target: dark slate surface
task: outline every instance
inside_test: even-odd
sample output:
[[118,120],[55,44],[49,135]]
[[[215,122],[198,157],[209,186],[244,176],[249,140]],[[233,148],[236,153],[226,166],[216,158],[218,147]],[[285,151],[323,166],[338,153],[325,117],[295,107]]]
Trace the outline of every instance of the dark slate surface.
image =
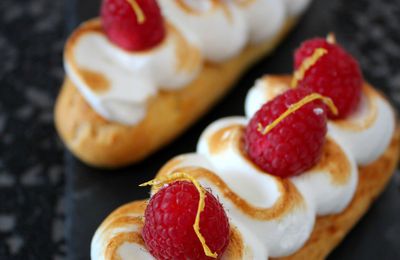
[[[206,116],[173,143],[138,165],[114,171],[102,171],[87,167],[69,155],[67,162],[67,225],[67,248],[69,259],[89,259],[90,239],[96,228],[107,215],[117,207],[127,202],[148,197],[148,190],[137,185],[152,178],[159,168],[169,159],[178,154],[194,151],[197,140],[203,129],[211,122],[219,118],[226,116],[243,114],[243,103],[246,92],[256,79],[265,73],[289,73],[292,69],[292,51],[302,40],[315,36],[324,36],[332,30],[336,32],[339,40],[356,56],[360,58],[366,78],[377,86],[384,86],[383,90],[398,104],[400,104],[400,40],[397,32],[400,25],[399,3],[388,1],[359,0],[355,1],[338,0],[334,1],[316,0],[293,33],[281,45],[272,56],[263,60],[244,75],[232,92]],[[339,247],[331,254],[330,259],[400,259],[400,202],[400,175],[397,173],[392,183],[362,220]],[[82,21],[97,14],[99,0],[77,1],[76,11],[72,10],[76,17],[75,21]]]
[[63,0],[0,0],[0,7],[0,259],[64,259],[65,253],[64,218],[64,186],[63,147],[59,141],[53,126],[53,104],[64,74],[62,67],[62,52],[66,34],[64,17],[65,17]]

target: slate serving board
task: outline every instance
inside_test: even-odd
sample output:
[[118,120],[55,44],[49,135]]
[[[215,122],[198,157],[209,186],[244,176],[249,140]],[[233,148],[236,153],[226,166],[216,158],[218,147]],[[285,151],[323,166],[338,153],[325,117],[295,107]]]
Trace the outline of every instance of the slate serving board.
[[[379,9],[391,7],[398,8],[395,2],[385,1],[387,6],[371,4],[375,1],[337,1],[315,0],[298,25],[290,35],[276,50],[272,55],[262,60],[245,74],[230,93],[204,117],[178,139],[143,162],[134,166],[114,171],[103,171],[86,166],[75,159],[67,151],[65,156],[67,177],[67,250],[69,259],[89,259],[90,242],[94,232],[103,219],[113,210],[117,207],[132,200],[148,198],[148,189],[138,187],[139,184],[151,179],[164,163],[176,155],[194,151],[199,135],[208,124],[222,117],[234,115],[244,115],[243,107],[245,95],[256,79],[266,73],[290,73],[292,69],[292,54],[294,49],[305,39],[316,36],[324,36],[331,31],[335,31],[340,42],[356,55],[360,56],[363,50],[358,49],[359,45],[356,37],[370,32],[358,20],[368,17],[368,12],[376,14]],[[400,203],[399,174],[397,174],[387,189],[361,221],[351,232],[336,250],[331,254],[330,259],[400,259]],[[99,0],[74,1],[68,1],[68,21],[67,28],[71,30],[80,22],[97,15],[99,6]],[[377,77],[372,73],[373,69],[367,62],[362,62],[366,78],[374,84],[384,86],[387,82],[387,77]],[[386,87],[384,91],[394,97],[399,90]],[[384,30],[388,25],[377,22]]]

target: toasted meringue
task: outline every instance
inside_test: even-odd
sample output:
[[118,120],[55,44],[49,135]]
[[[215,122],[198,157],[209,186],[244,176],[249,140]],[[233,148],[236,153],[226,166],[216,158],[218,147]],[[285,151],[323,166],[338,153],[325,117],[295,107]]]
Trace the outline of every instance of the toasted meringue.
[[[360,105],[357,110],[347,118],[343,120],[329,120],[328,125],[328,133],[344,146],[354,158],[359,165],[368,165],[380,157],[389,145],[395,130],[395,113],[387,100],[371,86],[367,83],[364,83]],[[250,89],[245,102],[245,111],[247,117],[252,117],[263,104],[290,88],[290,76],[267,76],[257,81],[254,87]]]
[[345,120],[340,120],[330,121],[328,125],[329,133],[334,136],[345,146],[349,149],[354,156],[358,164],[364,166],[369,164],[376,160],[382,155],[389,145],[395,130],[395,114],[393,109],[385,98],[372,87],[366,83],[363,88],[361,101],[357,110]]
[[66,44],[64,59],[65,69],[70,79],[94,110],[104,118],[112,122],[130,126],[139,124],[147,115],[148,100],[158,94],[160,89],[175,90],[185,87],[198,76],[204,65],[204,61],[223,62],[238,55],[250,43],[258,45],[277,36],[284,27],[287,20],[298,16],[308,4],[309,1],[302,0],[292,4],[289,0],[244,0],[224,1],[206,0],[201,1],[185,0],[161,0],[159,2],[165,17],[167,30],[166,37],[161,43],[149,50],[140,52],[129,52],[113,44],[107,37],[102,29],[99,19],[86,22],[75,31]]
[[[264,172],[251,162],[245,153],[242,141],[244,131],[248,118],[233,117],[219,120],[210,125],[204,132],[200,138],[197,151],[208,159],[211,163],[213,171],[239,196],[240,200],[252,205],[253,209],[239,210],[238,206],[226,201],[226,197],[218,193],[219,197],[227,209],[229,216],[234,219],[238,219],[260,239],[272,257],[287,256],[299,249],[309,237],[313,228],[316,215],[330,214],[339,212],[349,204],[354,194],[356,188],[358,172],[355,161],[348,152],[343,149],[335,140],[329,138],[325,146],[323,159],[315,167],[297,177],[289,178],[289,181],[282,180]],[[270,211],[272,218],[259,219],[251,214],[261,208],[265,208],[265,212]],[[285,211],[277,206],[282,199],[290,211]],[[313,185],[318,185],[321,189],[312,189]],[[324,193],[328,190],[330,191],[329,197]],[[239,201],[236,197],[231,201]],[[203,163],[202,167],[207,167]]]
[[70,78],[94,109],[105,118],[123,124],[132,125],[137,123],[145,117],[147,100],[161,89],[180,89],[195,78],[202,67],[203,63],[201,54],[195,42],[188,37],[183,35],[170,23],[167,27],[167,38],[156,47],[148,51],[140,52],[128,52],[116,46],[108,40],[101,28],[100,22],[96,20],[84,24],[76,30],[67,43],[64,56],[65,68]]
[[241,12],[236,5],[229,1],[224,1],[206,0],[198,1],[178,0],[174,1],[168,0],[160,0],[159,2],[166,17],[170,18],[172,22],[184,32],[193,32],[199,41],[202,52],[206,60],[220,62],[234,56],[242,50],[246,44],[248,39],[248,27]]
[[[92,240],[91,247],[91,259],[102,260],[112,259],[137,260],[150,260],[155,259],[148,251],[141,236],[141,231],[143,227],[143,217],[145,208],[147,204],[145,201],[137,201],[123,206],[113,212],[103,223],[102,227],[97,230]],[[256,259],[263,260],[268,259],[268,253],[263,247],[259,245],[259,242],[250,231],[238,224],[237,222],[231,221],[230,226],[231,226],[230,239],[229,245],[221,259],[226,260],[236,259],[239,260]]]
[[257,44],[261,42],[271,38],[276,35],[280,28],[282,27],[287,16],[286,9],[285,1],[279,0],[235,0],[234,2],[236,3],[244,16],[248,26],[249,33],[250,43]]
[[[316,165],[300,175],[284,179],[278,178],[263,171],[250,161],[244,150],[243,135],[249,119],[262,104],[260,96],[269,100],[289,87],[290,77],[265,77],[257,82],[256,87],[250,90],[247,99],[253,99],[258,108],[246,102],[246,117],[231,117],[218,120],[205,129],[198,142],[196,153],[180,155],[169,161],[159,172],[157,177],[164,177],[180,171],[190,175],[219,198],[225,209],[232,227],[230,244],[221,259],[266,259],[270,257],[287,257],[292,260],[293,254],[302,256],[311,250],[309,245],[316,241],[318,235],[322,238],[338,225],[342,225],[346,232],[366,210],[372,198],[377,195],[389,178],[397,160],[399,141],[399,133],[391,135],[391,145],[381,155],[381,159],[365,167],[358,167],[352,150],[330,132],[327,137],[322,156]],[[119,209],[103,222],[93,239],[91,255],[100,258],[108,254],[109,247],[115,247],[116,239],[121,231],[135,235],[136,229],[132,225],[121,229],[112,226],[110,219],[114,219],[115,223],[119,223],[118,218],[134,218],[138,216],[132,210],[132,206],[127,205],[127,210]],[[140,243],[129,247],[130,240],[125,239],[114,252],[120,257],[129,250],[132,254],[138,250],[144,250]],[[376,172],[377,166],[386,172],[375,188],[367,177]],[[345,234],[334,233],[329,249],[338,242]],[[327,255],[328,250],[320,248],[316,256]],[[368,197],[364,193],[373,186],[375,190]],[[152,188],[152,196],[157,192],[156,188]],[[354,206],[354,200],[361,204]],[[337,217],[338,223],[331,223]],[[351,124],[353,119],[346,122]]]

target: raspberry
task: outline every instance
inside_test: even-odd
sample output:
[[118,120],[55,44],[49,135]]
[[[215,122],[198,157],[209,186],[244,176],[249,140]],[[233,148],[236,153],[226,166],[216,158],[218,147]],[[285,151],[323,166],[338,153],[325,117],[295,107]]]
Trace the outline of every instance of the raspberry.
[[332,113],[328,113],[329,118],[344,118],[353,112],[357,107],[360,101],[363,78],[358,62],[339,45],[329,43],[324,39],[320,38],[316,38],[303,42],[299,49],[295,51],[295,69],[300,67],[304,59],[311,56],[316,48],[324,48],[328,53],[321,57],[304,75],[304,79],[299,82],[298,87],[307,88],[324,96],[330,97],[340,112],[336,117]]
[[[199,203],[199,193],[195,186],[190,182],[186,181],[177,181],[159,190],[151,199],[145,211],[145,222],[142,233],[143,238],[151,254],[158,259],[214,259],[205,255],[202,245],[193,228]],[[212,252],[217,252],[219,259],[228,245],[230,232],[228,219],[222,206],[219,202],[210,192],[206,191],[205,206],[204,210],[200,216],[200,231],[205,239],[207,245]]]
[[[101,8],[101,17],[103,28],[109,40],[118,46],[128,51],[142,51],[150,48],[161,42],[165,36],[165,30],[163,18],[159,7],[156,0],[103,0]],[[141,22],[131,3],[135,3],[143,14],[145,20]]]
[[250,159],[263,170],[276,176],[283,177],[290,177],[301,173],[315,165],[318,161],[322,153],[327,129],[327,107],[319,100],[312,101],[304,105],[296,111],[290,114],[280,122],[266,134],[262,133],[259,128],[259,123],[264,128],[273,122],[285,112],[292,105],[312,93],[308,89],[300,88],[296,88],[288,91],[276,97],[264,105],[253,117],[247,127],[245,133],[245,149]]

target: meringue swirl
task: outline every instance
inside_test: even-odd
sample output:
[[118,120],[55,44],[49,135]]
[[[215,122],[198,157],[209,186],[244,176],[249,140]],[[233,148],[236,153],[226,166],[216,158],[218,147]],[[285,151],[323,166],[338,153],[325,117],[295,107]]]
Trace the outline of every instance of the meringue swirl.
[[143,119],[146,113],[146,106],[147,100],[161,89],[174,90],[192,81],[196,76],[202,67],[202,59],[199,49],[189,38],[185,37],[172,25],[167,24],[167,38],[151,51],[137,52],[128,52],[112,44],[105,35],[98,20],[94,20],[83,24],[69,39],[65,50],[64,61],[67,74],[95,111],[107,119],[118,123],[131,125],[137,123]]
[[[291,7],[284,2],[286,1],[278,0],[235,0],[235,2],[238,6],[242,13],[248,26],[248,34],[249,40],[251,44],[257,44],[262,42],[273,37],[279,30],[283,25],[285,20],[288,16],[287,10]],[[299,13],[295,14],[298,15]]]
[[[351,154],[332,137],[328,138],[324,148],[324,153],[318,164],[311,169],[301,175],[287,179],[283,179],[267,174],[250,161],[243,148],[243,133],[249,119],[243,117],[231,117],[215,121],[204,131],[199,140],[196,153],[183,155],[174,158],[161,169],[158,175],[163,176],[172,174],[176,171],[187,171],[204,186],[210,189],[218,197],[225,208],[230,219],[238,225],[239,229],[248,229],[258,241],[259,250],[264,250],[272,257],[280,257],[290,255],[302,247],[309,237],[313,229],[316,217],[341,212],[350,202],[356,190],[358,175],[357,166]],[[192,170],[193,166],[208,170]]]
[[[395,130],[395,113],[389,103],[380,93],[367,83],[364,83],[362,90],[362,95],[360,103],[356,111],[344,120],[328,120],[328,133],[349,150],[355,159],[358,165],[365,166],[372,163],[380,157],[389,145]],[[290,88],[290,76],[266,76],[258,80],[253,88],[251,88],[245,102],[245,111],[247,117],[252,117],[261,105],[277,96]]]
[[[155,259],[148,251],[142,238],[141,233],[144,223],[143,215],[147,205],[147,201],[137,201],[125,205],[114,211],[103,223],[102,227],[97,230],[92,240],[91,247],[91,259],[101,260],[112,259],[120,259],[150,260]],[[237,222],[230,221],[231,230],[230,235],[230,240],[227,248],[221,259],[223,260],[240,259],[268,259],[268,254],[259,243],[252,233]],[[195,172],[207,171],[203,169],[191,169]]]
[[[235,191],[236,196],[226,196],[211,184],[203,183],[210,186],[220,199],[227,210],[229,218],[237,219],[247,228],[253,232],[272,257],[278,257],[290,255],[303,246],[312,232],[316,216],[337,213],[347,206],[351,200],[356,188],[358,172],[356,164],[350,153],[330,136],[325,144],[323,159],[316,166],[299,176],[286,179],[281,179],[264,172],[250,161],[243,149],[243,135],[248,119],[239,117],[233,117],[219,120],[210,125],[204,132],[200,138],[197,150],[198,156],[203,156],[212,166],[199,165],[211,170],[221,178],[227,186],[223,189]],[[342,177],[336,177],[337,172],[341,172]],[[337,165],[346,165],[338,170]],[[329,196],[326,196],[326,190],[331,191]],[[198,165],[193,160],[191,165]],[[315,185],[321,189],[314,189]]]
[[129,52],[122,49],[110,42],[101,27],[100,21],[96,19],[85,23],[76,30],[69,39],[65,48],[64,57],[65,68],[68,76],[94,110],[100,115],[109,121],[127,125],[136,125],[146,116],[148,101],[162,90],[176,90],[184,87],[197,78],[206,62],[223,62],[239,54],[249,44],[258,44],[275,36],[284,26],[284,21],[290,17],[298,16],[307,5],[308,1],[296,1],[301,7],[291,12],[292,5],[286,0],[206,0],[199,1],[187,0],[173,1],[169,0],[159,0],[166,22],[166,38],[159,44],[150,50],[139,52]]
[[[289,88],[291,76],[265,76],[250,90],[246,99],[246,117],[231,117],[220,119],[208,126],[199,138],[196,153],[180,155],[169,161],[159,172],[157,177],[166,177],[178,172],[184,172],[197,180],[202,186],[211,190],[224,206],[232,227],[231,240],[227,250],[221,259],[266,259],[270,257],[283,257],[291,255],[302,248],[313,232],[317,216],[326,216],[343,212],[352,201],[357,188],[359,175],[357,160],[361,154],[354,154],[355,149],[344,142],[337,133],[329,129],[321,158],[315,166],[300,175],[284,179],[268,174],[262,170],[249,159],[244,149],[244,131],[252,115],[267,101]],[[363,116],[354,116],[340,122],[333,122],[341,127],[342,131],[371,131],[379,121],[382,113],[390,113],[381,109],[390,104],[366,83],[364,87],[365,104],[360,104]],[[104,259],[106,244],[112,244],[109,235],[101,233],[106,230],[116,236],[120,232],[131,233],[129,228],[108,228],[109,224],[107,219],[101,229],[97,231],[92,243],[92,256],[100,257],[92,259]],[[125,243],[134,243],[130,255],[135,255],[137,250],[142,250],[140,242],[133,240]],[[127,213],[121,215],[113,213],[112,217],[135,217],[135,214]],[[156,194],[156,189],[152,189],[152,195]]]
[[[193,32],[199,42],[202,53],[206,59],[215,62],[221,62],[241,52],[247,42],[247,25],[242,14],[236,5],[229,1],[216,1],[212,0],[194,1],[188,1],[182,0],[178,1],[162,0],[159,3],[166,16],[178,27],[184,32]],[[195,2],[203,2],[201,3],[193,3]]]

